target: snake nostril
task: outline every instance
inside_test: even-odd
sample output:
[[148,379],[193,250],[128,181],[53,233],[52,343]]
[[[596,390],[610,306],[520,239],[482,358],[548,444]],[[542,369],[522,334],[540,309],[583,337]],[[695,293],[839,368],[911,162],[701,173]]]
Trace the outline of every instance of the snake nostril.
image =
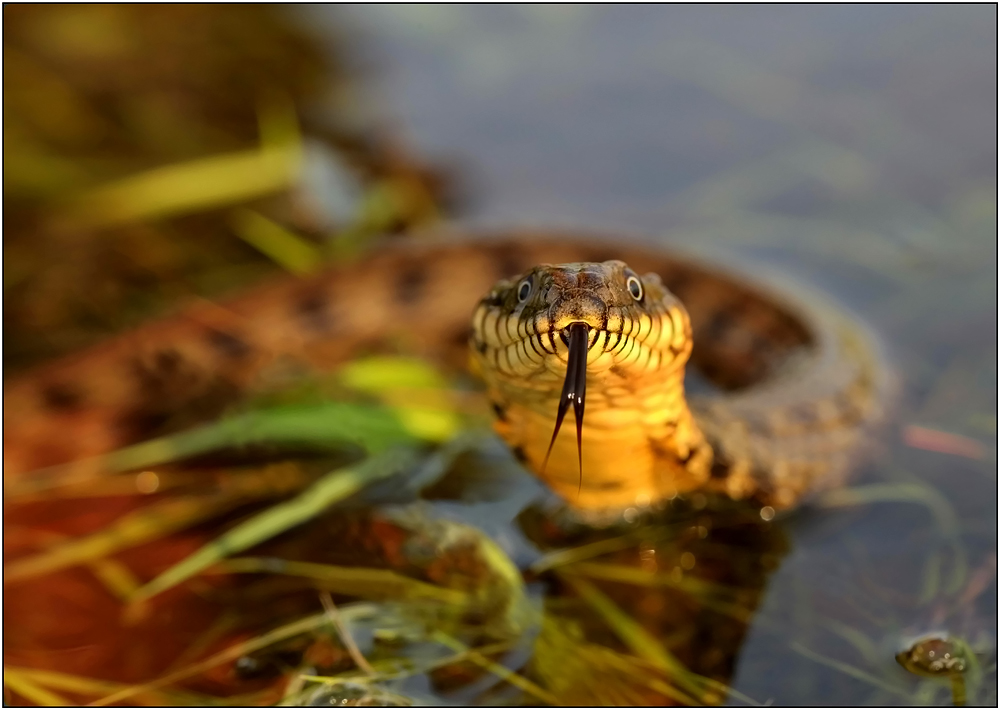
[[583,323],[594,329],[600,329],[607,322],[608,314],[608,306],[602,299],[590,293],[583,293],[570,291],[553,304],[550,310],[551,323],[556,330],[563,331],[575,322]]

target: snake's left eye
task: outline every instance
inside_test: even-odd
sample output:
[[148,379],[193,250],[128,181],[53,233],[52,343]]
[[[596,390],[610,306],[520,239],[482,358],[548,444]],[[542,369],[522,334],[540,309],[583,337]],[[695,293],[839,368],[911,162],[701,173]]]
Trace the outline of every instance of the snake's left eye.
[[643,297],[644,292],[642,284],[638,277],[636,275],[632,274],[627,277],[626,285],[629,292],[636,301],[641,301]]
[[519,283],[517,294],[519,302],[525,302],[531,293],[533,280],[530,276]]

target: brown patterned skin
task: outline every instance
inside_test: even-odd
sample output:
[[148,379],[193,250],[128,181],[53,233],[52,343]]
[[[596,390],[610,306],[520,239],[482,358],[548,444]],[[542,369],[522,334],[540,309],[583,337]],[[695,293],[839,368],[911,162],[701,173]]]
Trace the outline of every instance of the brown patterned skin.
[[[299,373],[330,368],[364,351],[399,346],[459,367],[467,358],[470,315],[498,281],[537,265],[623,260],[639,274],[654,273],[680,302],[690,318],[691,362],[721,392],[687,399],[695,423],[688,436],[698,454],[690,459],[691,488],[702,485],[778,508],[792,507],[805,493],[841,483],[862,428],[878,410],[880,367],[867,340],[848,319],[825,307],[796,304],[657,248],[621,244],[620,239],[526,231],[494,235],[472,241],[447,238],[420,240],[378,251],[358,263],[340,266],[314,278],[279,282],[220,305],[203,304],[4,383],[4,459],[6,476],[99,454],[150,436],[210,419],[249,394],[278,385]],[[585,451],[584,476],[599,488],[613,475],[628,479],[631,470],[620,466],[620,454],[593,446]],[[567,432],[559,439],[573,443],[569,479],[553,468],[555,479],[577,484],[575,442]],[[537,445],[512,440],[516,454],[535,462]],[[712,452],[710,463],[694,432],[699,428]],[[549,437],[553,423],[538,414],[539,422]],[[668,446],[667,460],[685,457]],[[506,421],[499,424],[501,432],[512,428],[509,412]],[[682,349],[676,362],[680,373],[686,355]],[[518,403],[518,410],[535,412],[528,403]],[[650,445],[653,457],[663,458],[665,453]],[[585,429],[599,420],[588,416]],[[554,450],[552,464],[563,455]]]

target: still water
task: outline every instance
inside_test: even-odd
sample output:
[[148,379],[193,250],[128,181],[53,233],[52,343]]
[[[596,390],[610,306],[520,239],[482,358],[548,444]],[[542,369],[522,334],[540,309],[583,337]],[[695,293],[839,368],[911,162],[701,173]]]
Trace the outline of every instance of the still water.
[[[305,7],[310,22],[348,27],[375,79],[378,100],[424,153],[452,160],[472,187],[468,223],[494,225],[574,225],[636,233],[748,266],[763,264],[832,295],[866,321],[881,338],[900,387],[859,482],[917,486],[918,496],[885,500],[841,509],[806,508],[787,522],[792,548],[768,581],[766,594],[739,653],[732,687],[761,702],[817,704],[946,702],[950,694],[918,685],[891,657],[905,636],[938,630],[963,635],[982,649],[986,678],[976,702],[996,702],[997,367],[996,114],[996,7],[560,7]],[[927,430],[957,435],[963,439],[936,438]]]

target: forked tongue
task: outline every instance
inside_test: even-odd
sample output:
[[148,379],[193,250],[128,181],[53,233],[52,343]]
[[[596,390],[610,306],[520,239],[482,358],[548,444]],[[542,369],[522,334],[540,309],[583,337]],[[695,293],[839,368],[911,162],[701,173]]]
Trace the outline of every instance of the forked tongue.
[[582,491],[582,429],[585,399],[589,327],[584,323],[574,323],[568,327],[569,332],[567,370],[561,394],[554,430],[542,468],[543,474],[553,446],[570,403],[573,405],[576,423],[579,467],[579,491]]

